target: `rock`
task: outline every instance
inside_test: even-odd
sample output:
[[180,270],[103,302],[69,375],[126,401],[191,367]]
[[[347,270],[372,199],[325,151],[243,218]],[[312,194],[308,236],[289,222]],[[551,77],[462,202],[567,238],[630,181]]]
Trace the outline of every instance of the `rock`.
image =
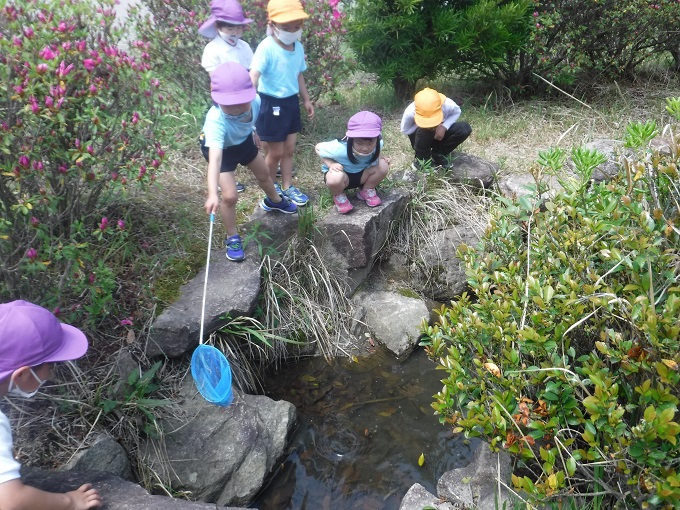
[[76,489],[85,483],[91,483],[103,497],[104,504],[100,510],[246,510],[233,507],[219,507],[214,504],[194,502],[157,495],[151,495],[140,486],[109,473],[101,472],[64,471],[56,472],[47,471],[36,468],[21,467],[22,483],[45,491],[61,493],[71,491]]
[[131,387],[127,382],[130,375],[134,370],[141,370],[137,361],[136,361],[129,348],[125,347],[115,353],[113,357],[113,370],[115,374],[113,378],[114,384],[107,390],[113,399],[120,400],[124,400],[126,395],[131,391]]
[[496,165],[480,158],[466,153],[453,152],[451,155],[452,159],[448,180],[452,182],[464,184],[479,189],[490,189],[495,182],[498,169]]
[[[438,496],[463,508],[481,510],[495,510],[502,507],[513,508],[513,503],[509,491],[503,486],[511,483],[512,466],[510,456],[503,452],[492,453],[487,443],[479,443],[472,460],[468,466],[447,472],[440,478],[437,484],[437,492]],[[497,493],[499,497],[497,505],[496,500]]]
[[[223,317],[227,314],[233,317],[252,314],[258,298],[260,279],[259,257],[255,243],[250,243],[246,249],[246,260],[238,263],[227,260],[221,247],[212,251],[208,278],[204,333],[206,336],[227,322]],[[179,299],[165,309],[152,326],[145,354],[150,357],[162,354],[168,357],[179,357],[191,351],[198,345],[205,273],[205,267],[196,277],[181,288]]]
[[617,161],[619,153],[622,148],[622,143],[616,140],[602,139],[598,139],[584,145],[585,149],[596,150],[606,156],[607,160],[596,168],[593,172],[591,178],[596,183],[608,181],[618,175],[621,169]]
[[375,338],[398,357],[408,355],[417,346],[420,335],[420,327],[423,319],[429,319],[429,311],[422,299],[404,296],[396,292],[378,291],[359,291],[352,300],[358,305],[364,308],[366,312],[365,319],[366,324],[375,333]]
[[[510,199],[514,200],[520,197],[533,194],[536,184],[534,178],[529,174],[509,174],[500,178],[499,185],[502,195]],[[555,176],[548,175],[544,175],[541,182],[546,185],[551,192],[560,191],[563,189]]]
[[429,505],[437,510],[459,510],[460,507],[455,506],[448,502],[442,500],[429,492],[421,485],[416,483],[406,493],[400,505],[399,510],[421,510]]
[[476,246],[480,239],[478,234],[473,229],[457,228],[452,228],[436,233],[435,239],[422,247],[419,270],[412,272],[416,278],[415,287],[422,288],[424,293],[433,300],[440,302],[447,302],[462,294],[468,286],[465,268],[458,257],[456,252],[461,243],[472,247]]
[[121,445],[108,435],[104,434],[100,434],[94,441],[91,446],[77,453],[64,467],[66,469],[72,469],[80,471],[101,471],[113,474],[127,480],[133,480],[131,466],[126,451]]
[[285,401],[274,401],[267,397],[235,393],[234,401],[229,407],[220,407],[208,403],[197,393],[192,378],[187,378],[182,385],[181,394],[183,400],[177,404],[179,409],[175,417],[161,422],[164,433],[162,445],[155,440],[150,440],[140,445],[141,450],[154,470],[161,476],[161,482],[176,489],[190,491],[194,497],[202,501],[215,502],[219,505],[248,505],[261,488],[272,469],[285,451],[288,435],[294,424],[296,415],[295,406]]
[[355,207],[350,213],[342,215],[334,209],[318,222],[318,228],[323,234],[321,253],[328,265],[333,268],[341,279],[347,282],[347,295],[352,295],[371,270],[375,261],[376,256],[386,240],[390,225],[401,213],[407,204],[408,196],[406,192],[395,190],[381,197],[383,202],[379,207],[369,208],[363,202],[352,195],[348,197]]

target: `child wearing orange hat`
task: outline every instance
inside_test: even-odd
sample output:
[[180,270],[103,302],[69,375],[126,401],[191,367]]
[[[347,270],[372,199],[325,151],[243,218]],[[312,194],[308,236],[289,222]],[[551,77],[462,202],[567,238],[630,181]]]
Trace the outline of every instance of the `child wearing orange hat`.
[[417,171],[421,170],[426,163],[435,166],[449,166],[449,154],[467,139],[473,130],[467,122],[457,121],[461,114],[461,108],[451,99],[431,88],[425,88],[416,94],[413,102],[409,104],[404,112],[401,123],[401,132],[409,136],[411,145],[415,152],[415,158],[411,168]]
[[266,155],[265,160],[275,183],[279,166],[281,173],[281,185],[276,183],[277,190],[298,206],[305,206],[309,198],[292,184],[293,157],[296,145],[297,134],[302,128],[299,102],[301,97],[309,119],[314,118],[314,107],[308,94],[303,73],[307,68],[303,47],[299,41],[304,21],[309,15],[305,13],[299,0],[270,0],[267,7],[270,35],[259,44],[255,51],[251,66],[250,75],[262,101],[260,113],[256,123],[257,130]]

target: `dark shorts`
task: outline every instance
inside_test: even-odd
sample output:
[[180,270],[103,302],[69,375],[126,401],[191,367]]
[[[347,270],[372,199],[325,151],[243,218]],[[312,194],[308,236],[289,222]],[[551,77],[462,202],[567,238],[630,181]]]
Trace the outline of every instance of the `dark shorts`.
[[262,141],[273,142],[283,142],[287,139],[288,135],[300,132],[302,127],[301,120],[299,100],[298,94],[284,98],[278,98],[260,93],[261,105],[259,115],[256,123],[257,133]]
[[[361,187],[361,179],[363,175],[365,169],[361,171],[356,173],[349,173],[345,172],[345,173],[349,179],[349,182],[345,189],[353,189]],[[324,172],[324,183],[326,182],[327,172]]]
[[[253,136],[248,136],[246,140],[240,144],[223,149],[220,172],[234,172],[239,164],[246,166],[250,163],[257,157],[259,152],[253,141]],[[204,135],[202,132],[199,138],[201,146],[201,151],[206,161],[209,161],[209,148],[205,147]]]

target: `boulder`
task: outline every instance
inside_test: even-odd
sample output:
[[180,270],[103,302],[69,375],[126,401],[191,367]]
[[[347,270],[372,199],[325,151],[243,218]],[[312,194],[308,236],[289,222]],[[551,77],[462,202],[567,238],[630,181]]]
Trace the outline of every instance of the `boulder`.
[[498,166],[494,164],[476,156],[464,153],[455,152],[450,155],[452,159],[447,179],[452,182],[462,184],[480,189],[490,189],[494,184],[498,170]]
[[483,442],[478,445],[470,465],[447,472],[437,481],[437,492],[438,496],[456,505],[460,508],[482,510],[495,510],[499,508],[513,508],[513,502],[507,487],[511,482],[512,469],[510,456],[504,452],[492,453],[489,445]]
[[283,401],[274,401],[268,397],[236,393],[232,405],[221,407],[208,403],[197,393],[192,379],[188,378],[183,383],[175,417],[161,422],[163,433],[162,440],[151,439],[141,444],[140,448],[152,469],[159,474],[162,483],[176,490],[190,491],[196,499],[221,505],[248,505],[259,491],[278,460],[284,454],[289,433],[294,425],[296,417],[295,407],[291,403]]
[[64,467],[67,469],[74,469],[80,471],[100,471],[107,472],[128,480],[133,480],[132,472],[130,463],[125,450],[121,445],[108,435],[104,434],[100,434],[94,441],[91,446],[78,452]]
[[358,292],[353,299],[356,305],[362,307],[365,311],[365,323],[374,333],[375,338],[399,358],[410,354],[417,345],[420,334],[420,327],[423,319],[427,320],[430,314],[428,308],[421,299],[402,295],[396,292],[367,290]]
[[335,208],[317,223],[322,234],[321,251],[323,257],[341,279],[347,282],[347,295],[353,294],[372,269],[376,256],[386,240],[391,222],[397,219],[406,206],[408,199],[408,193],[394,189],[390,194],[382,196],[382,205],[371,209],[352,194],[347,195],[354,207],[350,213],[340,215]]
[[214,504],[195,502],[158,495],[151,495],[140,486],[111,474],[103,472],[68,471],[52,472],[36,468],[22,467],[21,473],[24,484],[46,491],[61,493],[74,490],[86,483],[91,483],[99,492],[102,496],[104,503],[100,510],[246,510],[233,507],[219,507]]
[[[226,315],[233,317],[252,314],[258,298],[260,280],[259,257],[256,243],[250,243],[246,248],[246,260],[238,263],[226,259],[223,248],[212,250],[211,255],[206,296],[204,336],[216,330],[227,322]],[[198,346],[205,274],[205,267],[197,276],[180,289],[180,298],[165,309],[152,325],[146,349],[147,356],[164,355],[171,358],[179,357],[191,351]]]
[[461,506],[455,506],[449,502],[443,500],[432,494],[419,484],[414,484],[407,492],[401,502],[399,510],[421,510],[426,507],[431,507],[437,510],[460,510]]

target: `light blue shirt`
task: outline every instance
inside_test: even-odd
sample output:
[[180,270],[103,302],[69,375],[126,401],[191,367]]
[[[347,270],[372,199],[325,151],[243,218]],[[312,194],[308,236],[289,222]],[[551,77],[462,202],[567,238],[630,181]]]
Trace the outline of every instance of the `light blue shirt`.
[[[320,157],[330,159],[342,165],[345,173],[358,173],[366,169],[378,164],[379,158],[369,164],[369,162],[373,155],[363,156],[354,156],[359,163],[354,163],[349,160],[347,153],[347,144],[346,140],[335,140],[318,143],[318,153]],[[322,166],[322,170],[325,174],[329,170],[325,162]],[[382,138],[379,143],[382,151],[383,141]]]
[[243,122],[230,119],[226,116],[219,106],[214,106],[208,111],[203,128],[204,140],[205,146],[209,148],[221,148],[223,149],[243,143],[254,132],[254,125],[259,113],[261,100],[257,94],[255,98],[251,103],[252,114],[251,119],[247,122]]
[[261,73],[258,83],[258,92],[279,98],[286,98],[299,93],[298,75],[307,69],[303,47],[299,42],[295,42],[293,51],[286,50],[277,43],[271,35],[257,46],[251,65],[251,70],[255,70]]

